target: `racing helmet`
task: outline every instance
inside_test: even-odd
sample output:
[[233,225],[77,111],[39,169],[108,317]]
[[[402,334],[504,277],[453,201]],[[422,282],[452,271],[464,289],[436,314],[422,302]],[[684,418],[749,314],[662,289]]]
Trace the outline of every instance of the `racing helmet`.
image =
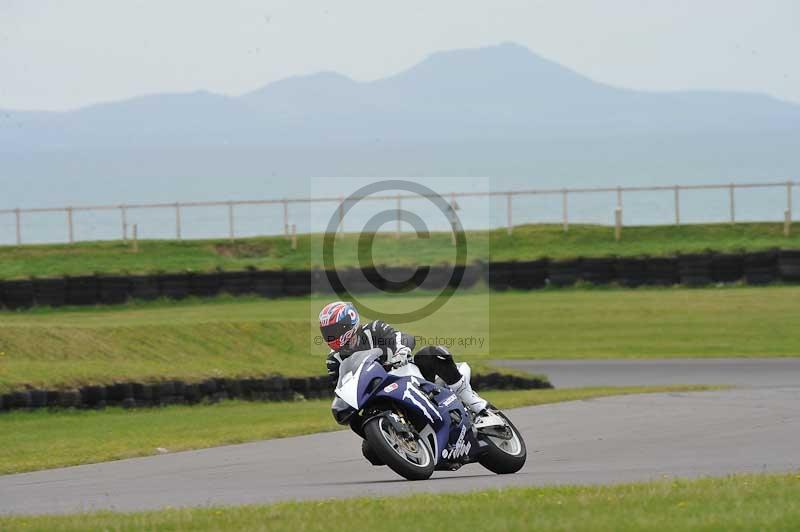
[[344,347],[352,339],[359,324],[360,317],[358,312],[352,303],[348,302],[337,301],[329,304],[324,307],[320,313],[319,318],[322,337],[329,347],[334,351],[338,351]]

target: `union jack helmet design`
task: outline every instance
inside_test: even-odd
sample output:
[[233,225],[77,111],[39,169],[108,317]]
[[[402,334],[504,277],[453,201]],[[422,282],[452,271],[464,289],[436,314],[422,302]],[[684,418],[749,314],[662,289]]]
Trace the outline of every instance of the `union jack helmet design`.
[[349,302],[338,301],[329,304],[322,309],[319,316],[321,333],[324,340],[332,350],[338,351],[348,343],[352,338],[359,324],[359,314],[353,304]]

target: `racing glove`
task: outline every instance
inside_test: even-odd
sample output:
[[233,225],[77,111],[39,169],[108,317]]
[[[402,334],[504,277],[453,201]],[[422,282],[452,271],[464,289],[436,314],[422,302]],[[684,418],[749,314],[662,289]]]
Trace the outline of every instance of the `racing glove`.
[[395,369],[403,366],[407,364],[411,361],[413,357],[412,352],[410,348],[405,346],[399,346],[396,352],[392,354],[386,362]]

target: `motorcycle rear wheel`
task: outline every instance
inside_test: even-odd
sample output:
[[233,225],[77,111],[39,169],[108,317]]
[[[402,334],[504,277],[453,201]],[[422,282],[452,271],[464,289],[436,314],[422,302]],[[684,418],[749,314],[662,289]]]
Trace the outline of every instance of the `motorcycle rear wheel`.
[[527,453],[525,443],[520,433],[513,424],[502,412],[496,411],[496,414],[503,418],[507,425],[511,430],[513,435],[511,440],[504,440],[500,438],[484,435],[478,436],[484,441],[488,443],[485,453],[478,460],[481,465],[487,469],[497,474],[512,474],[517,472],[522,469],[526,461]]
[[375,455],[395,472],[408,480],[426,480],[431,476],[435,468],[435,460],[429,447],[422,437],[415,433],[410,441],[405,437],[397,432],[384,415],[370,421],[363,429],[370,448]]

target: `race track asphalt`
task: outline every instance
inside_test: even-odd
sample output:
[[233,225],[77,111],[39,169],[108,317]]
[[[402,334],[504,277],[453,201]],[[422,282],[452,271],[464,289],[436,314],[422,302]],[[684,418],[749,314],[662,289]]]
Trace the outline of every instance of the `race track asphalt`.
[[348,431],[276,440],[0,477],[0,514],[61,513],[102,509],[125,511],[170,507],[267,503],[284,500],[366,496],[393,496],[416,492],[457,492],[518,485],[584,484],[645,480],[671,476],[723,475],[740,472],[785,471],[800,468],[800,387],[764,387],[693,393],[657,394],[613,397],[517,409],[508,412],[527,440],[529,459],[524,469],[516,475],[495,476],[478,465],[469,465],[456,472],[437,472],[430,481],[406,482],[386,468],[371,467],[361,456],[358,438]]
[[666,359],[644,360],[623,359],[609,360],[505,360],[493,361],[495,365],[521,370],[536,374],[545,374],[556,388],[603,386],[669,385],[680,384],[731,385],[747,387],[787,387],[800,386],[800,358],[712,358],[708,359]]

